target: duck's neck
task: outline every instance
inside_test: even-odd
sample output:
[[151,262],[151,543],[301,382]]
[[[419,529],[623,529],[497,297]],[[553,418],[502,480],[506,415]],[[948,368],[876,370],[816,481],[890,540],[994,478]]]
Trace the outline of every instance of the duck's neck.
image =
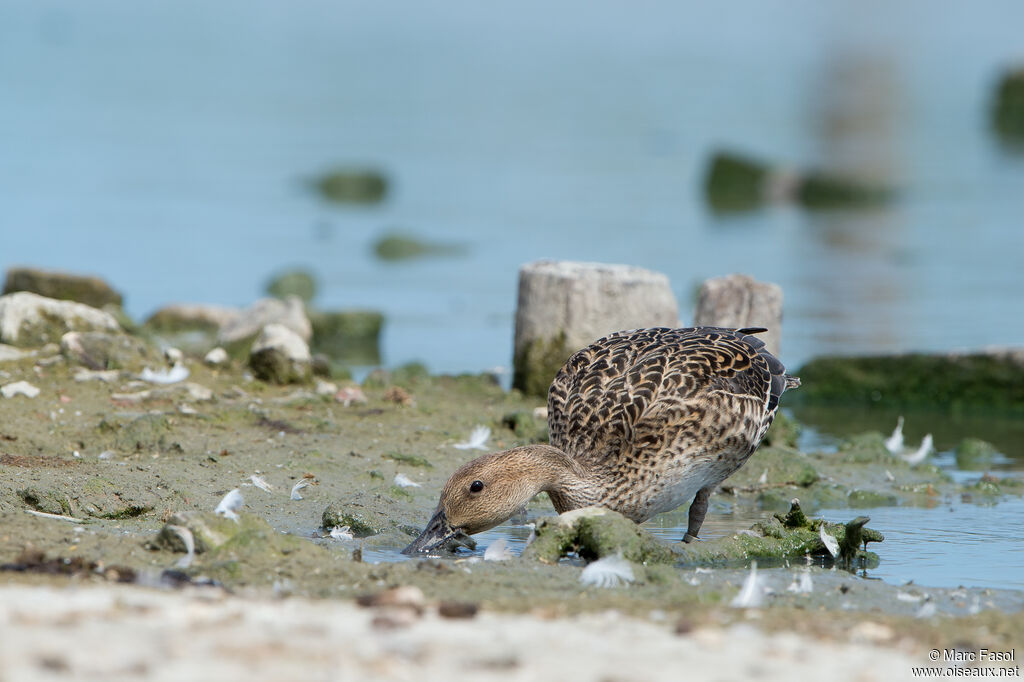
[[584,468],[560,449],[547,445],[530,445],[507,451],[517,459],[523,458],[521,462],[516,462],[517,468],[529,477],[532,491],[531,497],[540,492],[547,492],[557,512],[562,513],[570,510],[601,503],[601,489]]

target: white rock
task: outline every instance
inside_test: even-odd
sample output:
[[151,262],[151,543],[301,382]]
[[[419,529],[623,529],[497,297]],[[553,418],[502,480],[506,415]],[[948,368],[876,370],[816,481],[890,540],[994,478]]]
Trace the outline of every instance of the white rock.
[[[522,362],[527,348],[535,342],[549,342],[564,334],[565,347],[571,352],[588,345],[599,338],[616,331],[653,326],[679,327],[678,306],[667,277],[663,274],[634,266],[566,261],[537,261],[521,266],[519,273],[518,305],[516,313],[514,355],[518,362]],[[516,372],[521,373],[524,368],[517,365]]]
[[39,388],[25,381],[19,381],[3,386],[0,390],[4,398],[10,398],[21,395],[31,398],[38,396],[40,392]]
[[67,331],[120,331],[120,326],[114,317],[106,312],[77,302],[52,299],[27,292],[17,292],[0,297],[0,342],[12,344],[23,344],[39,340],[57,342]]
[[252,348],[253,353],[272,348],[283,351],[288,358],[297,361],[311,361],[311,354],[308,346],[302,338],[291,329],[281,324],[268,324],[263,329],[260,335],[254,342]]
[[283,325],[299,336],[304,341],[308,342],[312,335],[312,326],[306,314],[302,300],[296,296],[289,296],[284,300],[273,298],[261,299],[240,313],[237,317],[221,327],[217,342],[225,344],[245,339],[258,333],[267,326],[273,324]]
[[225,364],[229,358],[227,351],[220,347],[216,347],[207,353],[204,358],[204,362],[208,365],[217,366]]
[[[250,367],[261,379],[281,383],[308,380],[311,370],[311,356],[308,345],[300,336],[286,326],[279,324],[268,324],[263,329],[259,336],[253,343],[250,354]],[[285,362],[274,361],[270,362],[265,361],[268,357],[281,356]]]
[[0,362],[19,360],[25,357],[28,357],[34,354],[32,351],[28,351],[4,344],[0,344]]
[[735,274],[724,277],[708,279],[701,285],[694,317],[694,326],[745,327],[765,327],[768,331],[757,335],[765,342],[768,351],[778,356],[780,348],[783,298],[782,288],[775,284],[760,282],[746,275]]

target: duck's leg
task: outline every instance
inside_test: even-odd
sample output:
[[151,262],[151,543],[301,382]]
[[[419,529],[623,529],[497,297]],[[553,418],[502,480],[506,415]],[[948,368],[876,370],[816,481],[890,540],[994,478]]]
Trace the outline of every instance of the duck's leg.
[[699,490],[689,508],[688,529],[684,536],[683,541],[688,543],[696,540],[700,529],[703,523],[707,510],[710,493],[712,492],[713,486],[708,486]]

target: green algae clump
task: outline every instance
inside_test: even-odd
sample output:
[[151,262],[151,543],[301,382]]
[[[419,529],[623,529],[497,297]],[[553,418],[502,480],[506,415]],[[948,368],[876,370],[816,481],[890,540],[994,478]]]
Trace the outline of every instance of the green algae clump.
[[534,340],[525,343],[516,354],[514,359],[513,388],[518,389],[528,396],[546,397],[551,383],[562,366],[575,351],[567,345],[565,332],[563,330],[551,338]]

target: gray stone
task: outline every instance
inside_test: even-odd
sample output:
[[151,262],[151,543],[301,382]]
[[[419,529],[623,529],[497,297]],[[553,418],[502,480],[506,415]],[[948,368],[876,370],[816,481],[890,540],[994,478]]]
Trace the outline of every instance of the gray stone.
[[312,326],[306,314],[302,300],[296,296],[288,296],[283,300],[273,298],[261,299],[243,311],[234,319],[221,327],[217,339],[219,344],[232,344],[257,336],[267,325],[276,324],[286,327],[299,336],[304,342],[308,342],[312,336]]
[[311,357],[308,345],[300,336],[286,326],[279,324],[267,324],[252,346],[249,361],[250,367],[257,378],[268,382],[280,384],[308,382],[311,378]]
[[123,296],[99,277],[25,267],[14,267],[7,270],[3,293],[28,292],[55,299],[76,301],[97,308],[110,304],[121,306],[123,302]]
[[214,333],[236,321],[241,314],[240,309],[208,304],[193,304],[177,303],[162,307],[152,314],[145,322],[146,327],[157,332],[174,332],[202,330]]
[[623,330],[656,326],[679,327],[678,307],[667,277],[663,274],[632,266],[564,261],[537,261],[520,267],[518,302],[516,318],[513,386],[530,394],[545,395],[551,380],[564,362],[575,351],[610,333]]
[[775,284],[759,282],[748,276],[740,274],[706,280],[700,290],[694,318],[694,326],[742,327],[766,327],[768,331],[757,336],[766,342],[767,350],[778,356],[780,350],[783,298],[782,288]]
[[140,339],[121,334],[102,332],[75,332],[65,333],[61,339],[61,352],[68,360],[93,370],[124,369],[139,369],[151,356],[150,350]]
[[28,292],[19,292],[0,296],[0,342],[18,346],[41,346],[47,343],[56,342],[68,331],[94,331],[119,332],[121,328],[114,317],[108,313],[81,303],[52,299]]

